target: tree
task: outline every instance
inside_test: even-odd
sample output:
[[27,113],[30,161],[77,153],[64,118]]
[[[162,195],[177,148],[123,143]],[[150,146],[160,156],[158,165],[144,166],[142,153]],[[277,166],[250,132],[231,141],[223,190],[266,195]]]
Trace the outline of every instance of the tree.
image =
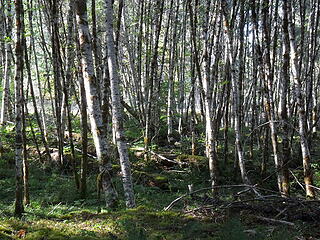
[[1,113],[0,118],[0,124],[4,124],[7,120],[9,117],[8,110],[9,112],[9,102],[10,88],[11,66],[11,62],[12,54],[11,56],[12,49],[11,45],[12,37],[12,29],[13,25],[12,20],[12,16],[11,1],[7,0],[6,3],[7,14],[6,15],[7,21],[3,21],[6,22],[5,37],[6,41],[5,42],[5,58],[4,79],[4,85],[3,87],[4,89],[2,97]]
[[304,175],[304,180],[306,187],[306,196],[309,197],[314,198],[315,194],[313,186],[313,180],[311,164],[311,157],[309,148],[307,140],[306,124],[306,119],[304,105],[304,101],[302,93],[302,88],[301,77],[298,62],[298,56],[296,43],[295,36],[295,26],[293,21],[292,8],[292,0],[285,0],[284,2],[285,6],[283,10],[285,15],[287,15],[288,21],[288,30],[290,42],[290,51],[291,71],[292,77],[295,85],[295,89],[297,105],[298,110],[299,126],[300,142],[301,146],[303,163]]
[[108,145],[106,131],[103,124],[101,110],[98,97],[97,84],[94,72],[94,67],[93,63],[92,50],[87,17],[87,7],[86,0],[75,0],[76,17],[78,26],[78,34],[80,46],[82,70],[85,90],[88,110],[89,117],[91,125],[91,130],[96,150],[97,157],[100,165],[99,167],[102,186],[105,196],[106,204],[108,207],[112,207],[116,205],[117,194],[112,184],[112,168],[109,156],[108,155]]
[[23,64],[24,66],[23,57],[23,49],[24,28],[23,30],[24,22],[23,5],[22,0],[15,0],[16,24],[16,28],[17,32],[16,34],[15,57],[15,100],[16,98],[15,107],[15,113],[16,111],[15,120],[15,127],[16,131],[15,144],[15,157],[16,179],[15,204],[15,216],[21,217],[24,211],[23,200],[23,130],[22,126],[23,122],[23,115],[22,110],[24,106],[23,99]]
[[234,52],[232,42],[232,32],[230,29],[230,25],[229,21],[230,17],[228,7],[224,1],[220,1],[221,3],[221,9],[223,14],[224,20],[225,37],[226,45],[226,51],[227,57],[230,62],[232,85],[231,83],[232,89],[232,110],[234,118],[235,142],[238,160],[239,165],[241,173],[242,181],[247,184],[250,183],[245,166],[245,161],[243,148],[242,137],[240,122],[241,114],[239,106],[240,106],[240,101],[239,88],[240,88],[236,73],[234,57]]
[[117,64],[116,57],[116,51],[113,36],[113,19],[112,0],[106,0],[106,34],[108,54],[108,63],[110,75],[110,80],[112,107],[112,122],[114,126],[116,138],[116,142],[120,159],[121,168],[122,172],[122,178],[125,196],[126,203],[127,207],[131,208],[135,206],[135,202],[133,188],[130,163],[127,146],[124,135],[122,115],[123,109],[121,102],[120,81]]

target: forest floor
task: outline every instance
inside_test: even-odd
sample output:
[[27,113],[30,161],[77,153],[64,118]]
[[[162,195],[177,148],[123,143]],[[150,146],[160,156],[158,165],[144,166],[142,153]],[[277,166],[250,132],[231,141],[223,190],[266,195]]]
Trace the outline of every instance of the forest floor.
[[[203,157],[177,154],[171,150],[156,151],[161,155],[152,155],[151,160],[147,162],[131,153],[137,208],[125,210],[124,204],[121,200],[117,209],[110,210],[103,207],[103,200],[98,200],[96,190],[96,163],[91,159],[92,166],[88,178],[88,195],[86,199],[81,199],[78,194],[71,173],[62,173],[56,168],[41,163],[35,158],[30,159],[30,186],[31,202],[26,208],[22,219],[13,218],[14,189],[15,191],[13,153],[8,151],[1,156],[0,161],[0,239],[30,239],[34,240],[81,239],[126,239],[133,240],[156,239],[162,240],[195,239],[228,239],[232,240],[253,239],[295,239],[299,240],[320,239],[319,215],[320,205],[319,201],[306,201],[298,197],[287,199],[280,198],[276,193],[262,188],[258,189],[263,196],[256,196],[248,187],[241,185],[236,185],[226,177],[232,173],[224,172],[224,184],[213,198],[208,188],[207,160]],[[115,185],[118,190],[120,198],[123,198],[121,190],[121,183],[116,180]],[[195,192],[188,195],[188,186],[192,183]],[[171,205],[173,200],[181,198]],[[115,164],[114,169],[120,167]],[[177,165],[174,161],[182,163]],[[168,210],[163,210],[169,206]]]

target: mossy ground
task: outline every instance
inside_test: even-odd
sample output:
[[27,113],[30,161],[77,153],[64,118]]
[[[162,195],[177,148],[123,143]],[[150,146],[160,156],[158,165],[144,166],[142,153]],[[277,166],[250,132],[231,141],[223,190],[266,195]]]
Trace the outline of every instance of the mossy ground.
[[[39,160],[30,155],[30,185],[31,203],[25,207],[25,213],[21,219],[13,218],[14,189],[15,191],[13,155],[12,151],[6,151],[0,159],[0,240],[13,239],[47,240],[70,239],[74,240],[97,239],[123,239],[136,240],[153,239],[157,240],[202,239],[214,239],[218,240],[231,239],[292,239],[303,234],[301,228],[286,228],[282,226],[270,226],[259,223],[242,213],[235,215],[217,209],[215,216],[195,215],[188,213],[199,206],[188,197],[177,203],[171,211],[163,210],[170,202],[188,191],[188,185],[193,183],[196,188],[207,187],[209,178],[206,159],[200,156],[182,155],[176,160],[189,163],[186,167],[168,168],[155,161],[146,162],[142,159],[137,158],[130,154],[133,167],[137,208],[126,210],[123,201],[119,202],[118,208],[112,210],[104,208],[103,200],[97,200],[96,187],[96,169],[90,169],[88,179],[88,193],[86,199],[81,199],[76,189],[72,174],[67,172],[61,172],[58,168],[41,164]],[[123,196],[121,183],[118,178],[114,183],[119,193],[121,200]],[[120,169],[114,161],[115,170]],[[91,161],[91,166],[98,164]]]

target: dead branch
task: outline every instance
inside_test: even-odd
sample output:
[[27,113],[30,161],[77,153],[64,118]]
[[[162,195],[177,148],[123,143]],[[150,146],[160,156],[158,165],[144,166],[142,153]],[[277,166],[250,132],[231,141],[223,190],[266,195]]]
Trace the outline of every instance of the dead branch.
[[152,151],[149,151],[151,154],[164,161],[170,162],[176,164],[180,166],[187,164],[185,163],[184,163],[174,160],[169,159],[159,154]]
[[225,188],[239,188],[237,187],[244,188],[249,188],[253,189],[256,187],[254,186],[243,184],[239,184],[241,185],[225,185],[215,186],[204,188],[199,189],[188,193],[186,193],[182,195],[174,200],[166,207],[163,209],[166,211],[170,210],[174,205],[182,199],[186,197],[199,192],[206,191],[214,189]]
[[278,220],[270,218],[263,217],[259,216],[255,216],[253,215],[251,216],[259,220],[267,222],[273,224],[283,224],[288,225],[294,227],[295,225],[294,223],[282,220]]
[[292,175],[293,176],[295,180],[301,188],[305,191],[306,191],[304,187],[299,181],[292,171],[290,170],[289,170]]

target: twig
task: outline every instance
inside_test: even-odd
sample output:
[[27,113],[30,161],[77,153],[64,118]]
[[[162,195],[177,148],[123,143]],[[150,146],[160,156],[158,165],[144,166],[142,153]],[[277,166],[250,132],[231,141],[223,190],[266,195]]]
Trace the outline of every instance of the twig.
[[[304,187],[306,184],[303,184],[299,182],[297,178],[290,169],[290,173],[292,174],[296,181],[304,191],[306,191]],[[308,185],[311,187],[319,191],[320,191],[320,188],[313,185]]]
[[304,187],[299,181],[292,171],[290,170],[289,170],[292,175],[293,176],[295,180],[304,191],[306,191]]
[[58,208],[62,203],[63,202],[59,202],[48,214],[50,214],[54,212],[54,210]]
[[[93,159],[97,159],[97,157],[89,153],[87,153],[87,156],[93,158]],[[74,149],[79,152],[82,153],[82,150],[79,149],[75,147]]]
[[274,218],[278,218],[280,216],[289,209],[288,208],[287,206],[286,208],[285,208],[277,214]]
[[166,207],[163,209],[166,211],[170,210],[175,204],[185,197],[199,192],[204,191],[215,189],[222,188],[231,188],[240,187],[251,188],[251,189],[255,188],[255,186],[245,185],[247,184],[242,184],[240,185],[225,185],[215,186],[204,188],[199,189],[188,193],[186,193],[182,195],[174,200]]
[[166,171],[168,172],[181,173],[185,173],[188,171],[178,170],[173,169],[171,170]]
[[[173,201],[166,207],[163,209],[166,211],[170,210],[173,206],[173,205],[179,201],[183,198],[191,194],[189,193],[185,193],[187,194],[184,194],[177,198]],[[208,190],[207,188],[206,190]]]
[[270,121],[263,123],[260,125],[254,128],[246,137],[245,142],[244,140],[244,144],[245,146],[248,139],[253,133],[254,132],[260,128],[271,123],[280,123],[288,125],[288,126],[294,130],[300,135],[299,132],[300,131],[293,126],[293,125],[286,121],[282,120],[277,120],[273,121]]
[[287,225],[292,226],[294,227],[295,225],[294,223],[282,220],[278,220],[270,218],[263,217],[259,216],[253,216],[253,217],[263,221],[275,224],[283,224]]

